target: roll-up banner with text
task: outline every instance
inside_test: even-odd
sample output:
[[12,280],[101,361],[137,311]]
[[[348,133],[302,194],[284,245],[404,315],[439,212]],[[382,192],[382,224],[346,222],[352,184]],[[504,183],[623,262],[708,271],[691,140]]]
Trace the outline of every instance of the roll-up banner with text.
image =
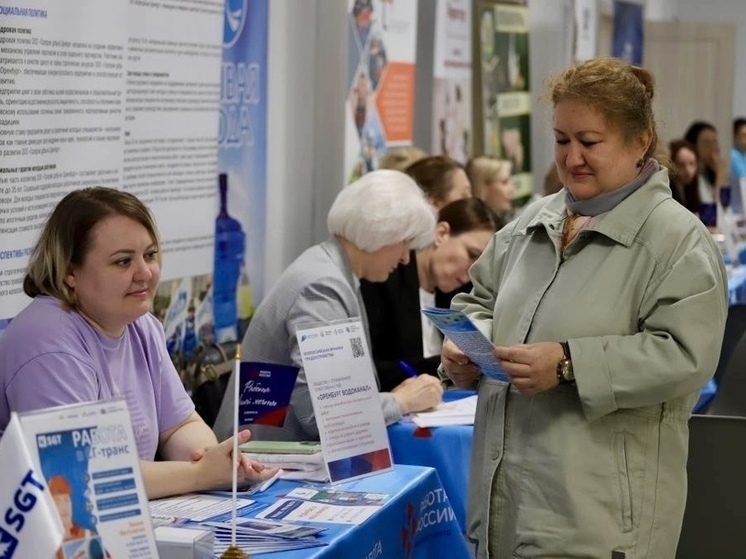
[[262,293],[266,194],[266,75],[268,0],[206,0],[198,4],[165,5],[135,0],[79,0],[73,3],[46,3],[42,10],[27,0],[17,0],[11,7],[0,6],[0,270],[0,331],[31,300],[22,293],[22,281],[29,255],[46,217],[59,200],[71,190],[97,185],[124,189],[138,196],[153,212],[161,234],[164,258],[162,280],[153,311],[164,322],[172,351],[189,351],[200,341],[238,339]]

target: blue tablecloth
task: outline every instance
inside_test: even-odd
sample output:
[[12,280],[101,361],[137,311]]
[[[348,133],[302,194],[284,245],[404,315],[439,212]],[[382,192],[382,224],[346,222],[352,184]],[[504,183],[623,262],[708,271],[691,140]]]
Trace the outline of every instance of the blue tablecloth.
[[[459,524],[464,532],[466,527],[467,488],[474,426],[446,426],[434,428],[418,428],[414,423],[405,420],[387,427],[394,463],[432,467],[436,469],[451,503]],[[444,400],[448,401],[475,394],[475,391],[454,390],[444,392]]]
[[[252,554],[253,559],[368,558],[389,558],[428,559],[436,557],[461,558],[467,559],[471,557],[469,548],[435,469],[401,465],[396,465],[392,471],[337,485],[335,489],[360,492],[373,492],[393,495],[378,512],[361,525],[319,524],[328,528],[320,537],[328,546],[266,554]],[[265,492],[252,497],[262,504],[261,508],[252,507],[247,516],[253,516],[291,490],[300,486],[314,484],[280,480]]]

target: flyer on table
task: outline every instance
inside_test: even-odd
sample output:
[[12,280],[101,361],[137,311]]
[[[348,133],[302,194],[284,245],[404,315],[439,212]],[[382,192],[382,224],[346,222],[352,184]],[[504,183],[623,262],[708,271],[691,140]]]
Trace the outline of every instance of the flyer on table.
[[139,467],[139,459],[129,413],[124,399],[58,407],[20,415],[21,422],[26,442],[36,463],[46,480],[64,528],[63,558],[91,557],[113,557],[119,559],[145,559],[158,557],[144,486]]
[[296,334],[312,401],[324,456],[332,483],[390,469],[392,462],[387,433],[374,371],[364,329],[359,318],[298,330]]

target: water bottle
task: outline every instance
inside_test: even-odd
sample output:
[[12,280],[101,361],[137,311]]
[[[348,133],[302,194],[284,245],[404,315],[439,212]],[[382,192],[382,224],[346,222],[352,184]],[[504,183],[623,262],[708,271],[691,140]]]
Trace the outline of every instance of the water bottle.
[[227,205],[228,177],[226,173],[220,173],[219,177],[220,209],[215,224],[215,242],[213,284],[214,327],[217,342],[233,341],[237,340],[237,288],[245,251],[245,235],[239,222],[228,214]]

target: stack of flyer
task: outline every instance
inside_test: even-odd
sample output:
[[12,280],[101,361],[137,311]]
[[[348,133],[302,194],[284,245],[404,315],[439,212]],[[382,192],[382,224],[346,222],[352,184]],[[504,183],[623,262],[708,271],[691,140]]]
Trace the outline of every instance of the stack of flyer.
[[[213,554],[220,556],[232,542],[231,523],[232,499],[223,492],[213,492],[208,494],[194,494],[151,501],[150,506],[157,532],[166,528],[173,528],[171,536],[179,534],[173,530],[179,528],[186,528],[196,531],[210,530],[213,542]],[[239,517],[236,522],[236,545],[246,553],[264,553],[276,551],[302,549],[327,545],[316,538],[325,528],[300,525],[278,521]],[[237,509],[240,514],[246,514],[257,506],[253,499],[239,497]],[[162,540],[159,533],[159,545]]]
[[320,523],[359,525],[378,512],[383,504],[389,499],[389,495],[380,493],[356,492],[332,489],[309,487],[298,487],[289,492],[258,514],[259,518],[274,520],[297,521],[308,521]]

